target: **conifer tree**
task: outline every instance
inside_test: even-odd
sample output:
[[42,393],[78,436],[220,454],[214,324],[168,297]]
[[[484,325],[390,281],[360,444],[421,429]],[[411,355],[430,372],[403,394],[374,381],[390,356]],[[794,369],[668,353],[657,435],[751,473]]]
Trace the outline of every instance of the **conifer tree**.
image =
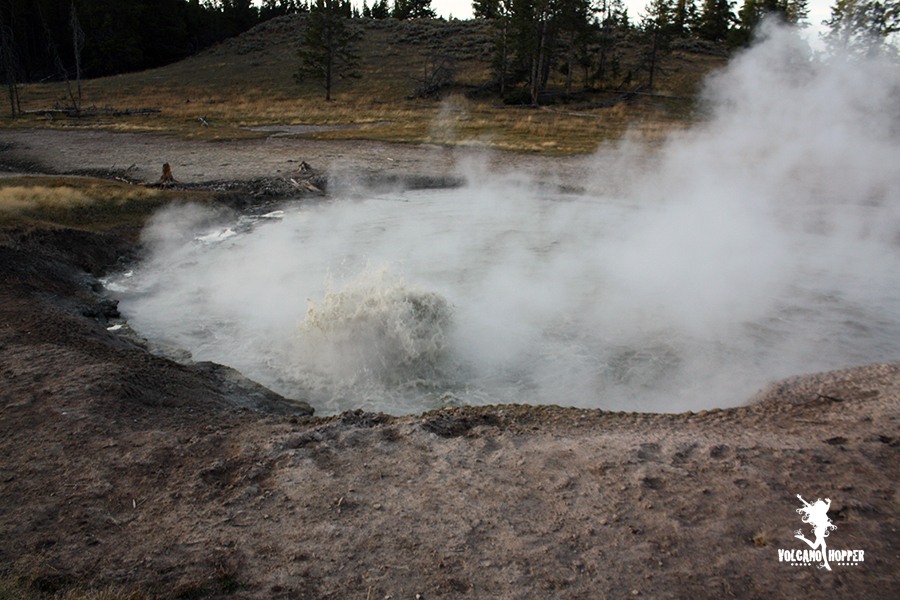
[[379,0],[376,2],[374,2],[370,10],[371,14],[371,18],[376,19],[387,19],[390,15],[390,10],[388,5],[387,0]]
[[808,9],[807,0],[746,0],[738,13],[738,26],[729,34],[729,45],[734,46],[747,45],[752,38],[752,33],[762,20],[766,18],[777,18],[786,23],[799,26],[804,26],[803,21],[808,17]]
[[900,0],[837,0],[831,9],[831,17],[826,23],[829,29],[825,37],[826,44],[833,49],[847,50],[855,54],[870,55],[879,54],[889,50],[896,54],[897,50],[889,43],[894,34],[900,31]]
[[501,0],[474,0],[472,4],[473,14],[475,18],[496,19],[500,17],[501,6]]
[[298,52],[301,62],[300,67],[293,77],[302,84],[311,79],[324,86],[326,93],[326,101],[330,101],[332,88],[336,78],[358,77],[354,70],[359,59],[354,49],[355,44],[361,37],[359,32],[350,27],[346,14],[350,2],[342,2],[338,0],[316,0],[315,4],[311,5],[305,28],[303,43]]
[[588,0],[557,0],[554,17],[557,45],[564,55],[567,93],[571,93],[576,62],[586,54],[586,47],[591,39],[593,31],[590,25],[591,6]]
[[435,13],[431,6],[431,0],[395,0],[391,14],[392,17],[401,20],[416,18],[435,18]]
[[498,0],[494,19],[495,33],[495,50],[494,69],[499,85],[500,95],[505,98],[507,81],[510,63],[513,52],[511,45],[511,35],[512,0]]
[[728,36],[729,29],[735,18],[733,11],[734,2],[727,0],[704,0],[699,19],[697,30],[697,34],[700,38],[712,41],[725,41]]
[[597,47],[596,66],[595,78],[602,80],[618,74],[619,66],[619,51],[617,47],[620,37],[619,32],[624,32],[630,30],[630,24],[628,20],[627,10],[622,0],[602,0],[599,9],[599,28],[594,41]]

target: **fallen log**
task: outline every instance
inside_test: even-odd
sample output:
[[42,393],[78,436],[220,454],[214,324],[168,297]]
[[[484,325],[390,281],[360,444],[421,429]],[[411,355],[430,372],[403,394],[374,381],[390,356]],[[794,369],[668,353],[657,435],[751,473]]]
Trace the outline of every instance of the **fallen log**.
[[157,116],[161,115],[161,110],[149,108],[116,110],[109,108],[102,109],[92,108],[79,110],[73,107],[61,107],[63,108],[41,109],[37,109],[21,111],[22,114],[29,115],[46,116],[53,119],[55,116],[74,118],[95,117],[102,116],[109,117],[132,116]]

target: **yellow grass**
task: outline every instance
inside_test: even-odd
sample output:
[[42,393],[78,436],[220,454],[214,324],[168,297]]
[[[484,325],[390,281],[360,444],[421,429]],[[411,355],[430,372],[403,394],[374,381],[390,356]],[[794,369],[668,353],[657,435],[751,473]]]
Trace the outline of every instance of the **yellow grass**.
[[85,178],[16,177],[0,180],[0,228],[28,228],[42,226],[60,226],[99,230],[138,224],[158,207],[173,200],[206,201],[211,195],[207,193],[170,192],[119,182]]

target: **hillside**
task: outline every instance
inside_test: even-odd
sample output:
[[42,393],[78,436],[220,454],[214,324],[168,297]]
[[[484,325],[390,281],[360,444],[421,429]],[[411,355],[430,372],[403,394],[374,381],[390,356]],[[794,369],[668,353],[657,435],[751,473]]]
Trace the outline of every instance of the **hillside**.
[[[353,23],[361,32],[359,78],[337,82],[334,102],[325,103],[323,89],[314,83],[298,85],[292,76],[300,62],[296,53],[305,18],[300,14],[275,18],[183,61],[159,69],[82,82],[82,107],[101,109],[91,118],[74,119],[47,110],[72,105],[64,83],[28,85],[21,88],[22,109],[33,113],[21,119],[3,119],[3,126],[90,126],[122,131],[166,132],[218,140],[261,135],[242,128],[270,124],[313,125],[354,125],[351,129],[304,134],[321,138],[487,145],[517,151],[547,151],[564,154],[593,151],[601,140],[620,136],[629,127],[638,129],[648,140],[656,139],[691,116],[700,82],[708,72],[723,65],[727,59],[715,48],[684,43],[663,58],[654,83],[655,96],[632,96],[621,102],[623,92],[645,89],[647,73],[638,69],[645,49],[638,38],[624,36],[619,40],[620,64],[619,74],[603,83],[604,89],[565,98],[562,74],[550,79],[548,103],[542,109],[505,106],[496,91],[485,90],[492,80],[493,47],[491,25],[483,21],[360,19]],[[411,98],[440,61],[452,65],[455,73],[454,83],[427,98]],[[153,108],[153,114],[122,116],[111,112]]]

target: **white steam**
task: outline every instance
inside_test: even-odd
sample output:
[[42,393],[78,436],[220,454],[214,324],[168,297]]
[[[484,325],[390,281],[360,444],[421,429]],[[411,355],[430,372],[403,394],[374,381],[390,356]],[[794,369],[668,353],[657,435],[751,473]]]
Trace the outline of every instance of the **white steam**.
[[466,188],[319,203],[216,227],[208,214],[184,206],[161,213],[146,233],[154,255],[131,274],[110,282],[122,291],[120,308],[137,331],[157,341],[188,349],[196,359],[222,362],[290,397],[308,399],[324,413],[360,407],[401,414],[457,403],[548,403],[630,410],[677,411],[740,404],[768,381],[793,374],[900,358],[900,75],[894,64],[816,57],[793,31],[771,28],[763,40],[709,80],[706,95],[709,117],[705,124],[671,138],[660,154],[648,156],[624,147],[598,150],[587,189],[606,191],[577,195],[549,195],[517,177],[472,176]]

